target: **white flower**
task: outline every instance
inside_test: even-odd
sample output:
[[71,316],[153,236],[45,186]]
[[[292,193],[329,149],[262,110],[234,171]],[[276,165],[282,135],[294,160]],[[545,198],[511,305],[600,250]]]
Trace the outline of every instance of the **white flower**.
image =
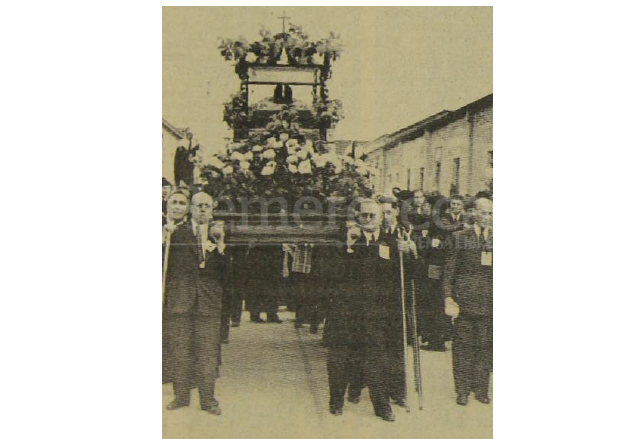
[[268,150],[267,150],[263,153],[263,157],[267,159],[271,159],[275,157],[276,155],[275,151],[271,149]]
[[275,142],[272,146],[272,148],[278,149],[283,147],[284,146],[284,142],[282,141],[277,141],[279,142]]
[[222,171],[225,175],[229,175],[233,173],[233,167],[229,165],[228,165],[222,169]]
[[288,170],[292,173],[297,173],[298,171],[298,169],[296,165],[294,164],[289,164],[288,166]]
[[322,168],[326,165],[327,161],[325,155],[314,155],[312,159],[315,164],[318,168]]
[[231,154],[230,158],[231,160],[235,160],[239,161],[243,160],[244,157],[243,154],[239,153],[238,151],[235,151]]
[[252,149],[253,152],[259,152],[263,150],[264,149],[263,147],[259,145],[255,145]]
[[247,161],[242,161],[240,164],[241,169],[246,170],[248,170],[250,166],[250,163]]
[[358,159],[354,162],[355,166],[360,167],[364,167],[365,165],[364,161],[360,159]]
[[334,153],[330,152],[330,153],[324,155],[325,158],[327,162],[331,163],[336,166],[338,165],[341,166],[341,159]]
[[261,175],[266,176],[271,175],[274,173],[275,167],[266,165],[262,170],[261,173]]
[[267,139],[267,144],[269,147],[273,147],[272,146],[276,141],[277,140],[273,137],[271,137]]
[[291,139],[286,142],[286,146],[291,147],[297,146],[298,144],[298,143],[297,139]]
[[312,171],[311,164],[309,160],[306,160],[302,162],[298,165],[299,173],[304,174],[310,174]]
[[270,161],[265,165],[267,166],[274,167],[272,168],[276,167],[276,162],[272,161]]
[[298,157],[295,155],[291,155],[286,158],[287,163],[297,163],[298,161]]
[[253,159],[253,157],[254,157],[252,152],[248,152],[243,155],[244,159],[245,160],[249,161]]
[[345,156],[343,160],[344,163],[352,165],[354,162],[353,158],[350,156]]
[[305,150],[301,150],[297,152],[296,155],[299,159],[304,160],[307,158],[308,154],[309,153]]
[[285,141],[289,139],[289,134],[284,132],[280,134],[280,139],[285,142]]

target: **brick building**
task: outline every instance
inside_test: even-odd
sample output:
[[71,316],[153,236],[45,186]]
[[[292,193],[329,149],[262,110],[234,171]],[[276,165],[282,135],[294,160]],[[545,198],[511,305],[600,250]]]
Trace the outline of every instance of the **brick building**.
[[493,95],[491,94],[456,110],[440,112],[421,121],[390,134],[382,136],[366,144],[367,161],[376,171],[373,183],[376,192],[385,193],[395,187],[414,190],[421,189],[427,192],[438,192],[447,196],[453,194],[472,195],[491,186],[493,162]]

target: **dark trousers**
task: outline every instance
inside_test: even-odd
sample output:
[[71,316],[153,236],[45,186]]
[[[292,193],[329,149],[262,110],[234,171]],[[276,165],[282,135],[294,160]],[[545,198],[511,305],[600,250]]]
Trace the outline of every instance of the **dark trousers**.
[[347,389],[350,397],[359,397],[364,386],[363,379],[363,350],[345,346],[329,347],[327,364],[330,393],[330,400],[329,404],[331,409],[342,408],[344,404],[344,397]]
[[241,321],[242,301],[239,290],[230,287],[229,290],[224,292],[222,303],[221,328],[221,339],[224,340],[228,339],[230,328],[230,322],[238,323]]
[[258,318],[261,312],[265,311],[270,319],[277,316],[278,304],[277,296],[279,287],[279,283],[271,279],[255,278],[251,278],[246,281],[246,306],[251,315],[251,319]]
[[439,279],[430,279],[426,276],[416,281],[418,290],[417,295],[417,329],[424,342],[430,342],[441,343],[450,340],[452,335],[452,328],[450,319],[445,313],[445,300],[442,288],[442,281]]
[[325,287],[314,277],[310,274],[296,273],[292,273],[290,281],[290,286],[294,299],[294,304],[297,323],[307,323],[313,326],[317,326],[325,317],[326,300],[325,299]]
[[389,401],[389,384],[388,386],[389,371],[387,353],[385,346],[379,346],[372,344],[364,347],[363,372],[363,380],[368,385],[371,401],[373,405],[375,414],[379,416],[392,411]]
[[492,329],[493,323],[492,316],[483,316],[469,315],[461,313],[454,324],[453,357],[453,369],[456,392],[460,395],[468,395],[472,390],[477,395],[487,395],[488,391],[492,366]]
[[394,343],[387,348],[388,374],[388,379],[387,388],[389,397],[395,400],[405,399],[406,397],[405,368],[403,346],[402,344],[398,345]]
[[167,323],[168,343],[172,365],[172,376],[175,399],[185,403],[190,403],[190,390],[193,386],[199,389],[200,403],[203,408],[210,407],[214,400],[215,382],[218,372],[218,362],[220,355],[220,329],[219,320],[210,317],[187,315],[168,316]]

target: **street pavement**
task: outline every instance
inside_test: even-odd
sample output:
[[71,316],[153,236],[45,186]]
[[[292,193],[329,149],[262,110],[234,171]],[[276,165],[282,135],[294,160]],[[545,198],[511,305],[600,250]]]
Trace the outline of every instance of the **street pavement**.
[[487,439],[492,437],[492,405],[481,404],[471,397],[468,406],[463,407],[456,405],[451,365],[451,352],[421,352],[422,372],[424,387],[424,410],[419,410],[415,394],[410,413],[401,407],[393,406],[396,422],[386,422],[374,416],[367,389],[363,392],[360,403],[355,405],[346,401],[343,415],[338,417],[330,414],[328,410],[329,397],[326,364],[326,350],[321,344],[321,334],[310,334],[307,324],[301,329],[294,329],[294,313],[280,312],[283,324],[257,324],[249,322],[248,315],[244,311],[240,328],[231,328],[231,343],[223,345],[223,362],[220,377],[217,382],[216,395],[222,409],[222,416],[211,415],[200,410],[197,392],[193,391],[190,407],[168,412],[165,407],[173,398],[172,385],[162,385],[163,437],[167,439],[268,439],[354,438]]

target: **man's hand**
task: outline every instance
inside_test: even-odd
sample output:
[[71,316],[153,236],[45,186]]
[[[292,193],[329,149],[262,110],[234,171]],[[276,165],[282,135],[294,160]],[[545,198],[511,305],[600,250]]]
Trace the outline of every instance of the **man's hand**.
[[216,243],[222,243],[224,240],[225,235],[223,225],[216,224],[210,229],[210,233]]
[[169,233],[173,233],[176,229],[176,228],[175,224],[171,221],[168,221],[163,227],[163,231]]
[[455,319],[459,316],[459,312],[460,310],[458,304],[451,298],[453,297],[446,297],[445,300],[445,314]]
[[410,232],[406,231],[407,232],[400,232],[400,236],[397,240],[397,247],[400,252],[406,254],[412,253],[416,257],[417,251],[415,242],[410,239]]
[[352,227],[348,229],[347,234],[347,246],[350,250],[357,240],[361,235],[361,230],[357,227]]

